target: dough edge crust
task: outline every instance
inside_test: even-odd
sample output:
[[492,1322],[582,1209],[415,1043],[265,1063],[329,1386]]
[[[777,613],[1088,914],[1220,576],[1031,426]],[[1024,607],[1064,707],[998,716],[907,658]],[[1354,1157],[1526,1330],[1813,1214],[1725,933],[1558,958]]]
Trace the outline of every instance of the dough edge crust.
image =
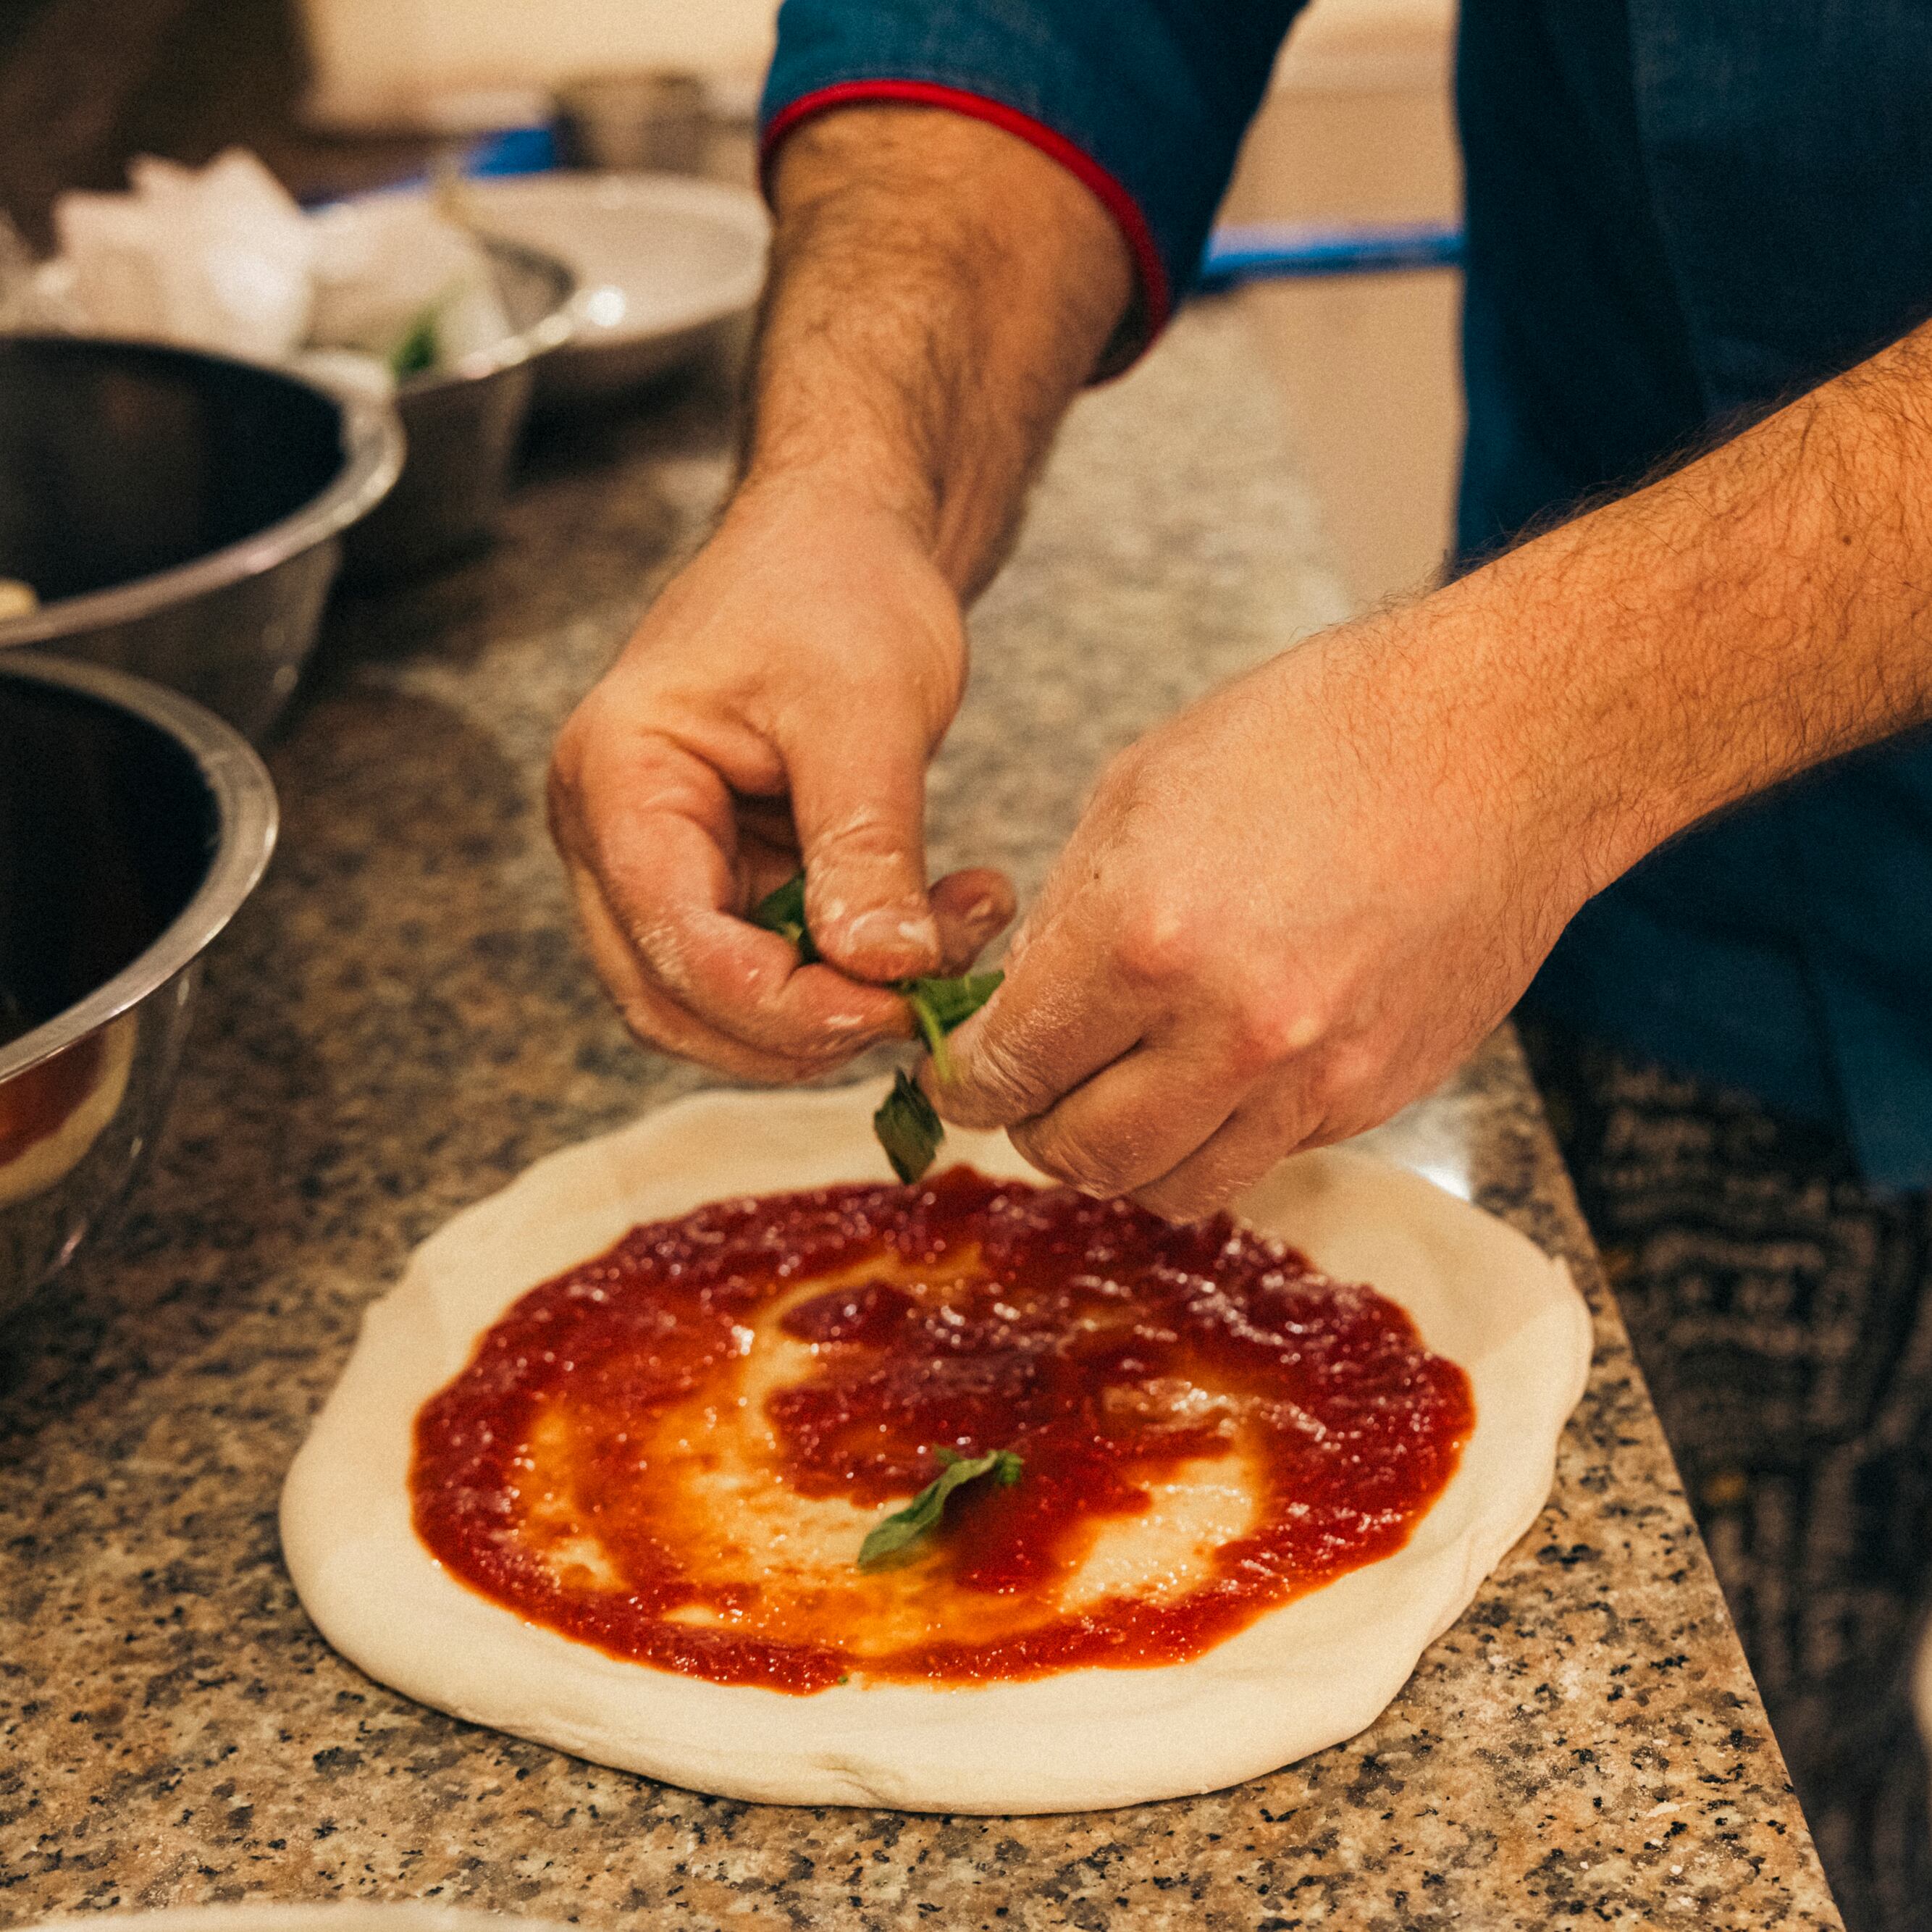
[[[1084,1670],[1028,1682],[963,1688],[838,1686],[808,1697],[711,1683],[618,1660],[518,1617],[452,1577],[414,1535],[406,1482],[415,1413],[466,1363],[478,1336],[526,1289],[611,1244],[634,1224],[682,1214],[708,1200],[888,1177],[869,1126],[884,1084],[782,1094],[699,1093],[538,1162],[498,1192],[464,1209],[415,1251],[394,1288],[369,1309],[347,1364],[292,1465],[280,1502],[284,1553],[300,1599],[324,1638],[370,1677],[455,1716],[691,1790],[754,1802],[1000,1815],[1103,1809],[1226,1788],[1352,1736],[1374,1721],[1546,1502],[1562,1426],[1584,1389],[1592,1347],[1590,1315],[1567,1269],[1514,1230],[1414,1174],[1343,1147],[1285,1161],[1236,1204],[1240,1218],[1291,1243],[1338,1280],[1365,1281],[1407,1307],[1429,1346],[1460,1363],[1474,1383],[1478,1420],[1456,1474],[1402,1550],[1289,1603],[1195,1660],[1150,1670]],[[942,1160],[1038,1181],[1002,1136],[954,1132]]]

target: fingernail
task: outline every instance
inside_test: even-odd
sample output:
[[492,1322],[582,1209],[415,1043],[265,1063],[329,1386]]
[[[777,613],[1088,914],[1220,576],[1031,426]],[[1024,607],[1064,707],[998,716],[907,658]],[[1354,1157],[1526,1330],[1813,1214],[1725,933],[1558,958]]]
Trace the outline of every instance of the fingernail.
[[929,911],[911,917],[892,909],[880,909],[860,914],[848,928],[848,944],[856,948],[906,946],[923,950],[936,947],[939,941],[936,922]]

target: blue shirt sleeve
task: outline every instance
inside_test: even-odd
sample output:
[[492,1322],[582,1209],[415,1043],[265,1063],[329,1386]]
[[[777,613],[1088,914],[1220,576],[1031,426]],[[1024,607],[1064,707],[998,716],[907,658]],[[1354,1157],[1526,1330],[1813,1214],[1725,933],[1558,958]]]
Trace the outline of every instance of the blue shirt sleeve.
[[1196,273],[1212,218],[1280,46],[1302,0],[784,0],[762,110],[768,148],[808,114],[850,101],[900,100],[950,106],[1007,127],[1070,168],[1098,195],[1123,227],[1141,284],[1137,348],[1156,332]]

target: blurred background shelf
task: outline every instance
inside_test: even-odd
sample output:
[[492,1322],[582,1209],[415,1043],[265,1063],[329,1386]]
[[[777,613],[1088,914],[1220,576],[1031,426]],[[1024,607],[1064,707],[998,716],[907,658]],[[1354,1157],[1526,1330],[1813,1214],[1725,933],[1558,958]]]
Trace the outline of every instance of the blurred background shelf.
[[[251,146],[304,199],[355,193],[466,152],[478,128],[529,118],[557,80],[590,71],[674,64],[703,71],[738,131],[712,143],[706,172],[745,182],[752,166],[749,118],[775,10],[771,0],[574,0],[568,8],[511,0],[0,0],[0,206],[43,245],[49,205],[62,186],[117,187],[129,154],[146,151],[200,162],[231,143]],[[1403,274],[1265,282],[1236,296],[1276,380],[1352,598],[1365,606],[1424,580],[1438,568],[1446,548],[1461,416],[1455,352],[1460,272],[1448,264]],[[1223,212],[1228,222],[1320,228],[1454,224],[1461,188],[1449,98],[1453,0],[1314,0],[1293,35],[1245,148]]]
[[[1315,488],[1343,580],[1354,603],[1364,608],[1426,582],[1439,572],[1449,542],[1462,420],[1457,348],[1462,273],[1446,263],[1402,273],[1257,282],[1236,296],[1280,389],[1303,470]],[[1224,223],[1334,228],[1452,228],[1460,222],[1462,190],[1451,106],[1454,0],[1314,0],[1282,55],[1271,91],[1252,128],[1222,212]]]

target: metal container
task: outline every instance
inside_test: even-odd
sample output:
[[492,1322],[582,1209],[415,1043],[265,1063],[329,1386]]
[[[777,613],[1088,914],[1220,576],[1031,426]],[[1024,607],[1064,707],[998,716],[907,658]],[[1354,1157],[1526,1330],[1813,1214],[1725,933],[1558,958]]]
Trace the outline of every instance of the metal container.
[[470,220],[488,232],[542,246],[565,260],[578,277],[577,329],[569,342],[538,363],[534,407],[601,406],[706,356],[725,365],[740,356],[764,282],[770,224],[760,197],[749,190],[677,175],[552,172],[465,182],[462,192]]
[[535,382],[534,358],[567,342],[574,329],[574,274],[562,261],[540,250],[494,238],[482,238],[495,268],[499,291],[515,332],[488,350],[465,357],[452,369],[428,371],[399,386],[395,400],[408,440],[408,458],[394,489],[348,538],[346,568],[359,580],[393,578],[446,562],[485,542],[508,493],[510,473]]
[[700,174],[705,170],[712,120],[708,87],[700,75],[676,70],[646,70],[641,72],[590,74],[562,82],[555,88],[555,133],[561,164],[571,169]]
[[313,644],[344,531],[369,512],[393,483],[402,461],[401,432],[387,404],[339,394],[280,370],[176,346],[95,338],[22,336],[0,340],[0,574],[28,585],[42,608],[0,624],[0,647],[27,644],[154,679],[195,697],[255,740],[268,732],[292,692]]
[[159,1130],[174,1082],[204,952],[260,879],[275,840],[277,805],[268,773],[242,736],[208,712],[177,694],[122,674],[34,652],[0,653],[0,1310],[14,1308],[104,1226]]

